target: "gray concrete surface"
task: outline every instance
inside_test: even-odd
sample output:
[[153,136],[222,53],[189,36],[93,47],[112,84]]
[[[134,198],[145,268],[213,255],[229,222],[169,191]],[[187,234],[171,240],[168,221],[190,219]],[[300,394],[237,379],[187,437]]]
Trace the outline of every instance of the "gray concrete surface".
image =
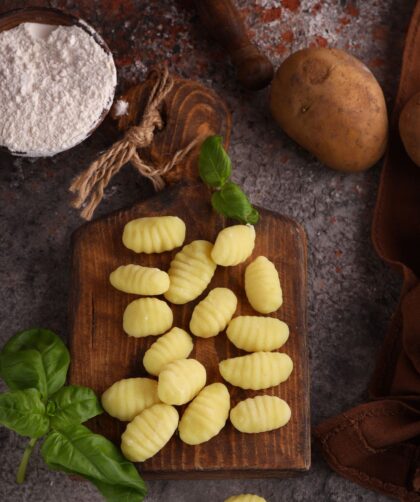
[[[234,177],[250,195],[254,203],[296,218],[306,229],[309,240],[308,314],[311,361],[312,423],[317,423],[366,399],[366,388],[389,318],[398,298],[399,279],[379,261],[371,245],[369,231],[380,171],[379,166],[359,175],[343,175],[325,168],[286,137],[271,120],[267,106],[267,90],[249,94],[237,87],[232,69],[224,58],[223,52],[204,36],[194,13],[169,0],[148,0],[20,1],[2,0],[0,12],[26,4],[47,5],[64,8],[85,18],[101,31],[113,50],[118,64],[121,90],[143,77],[150,65],[164,60],[181,75],[199,79],[217,90],[227,101],[233,113],[233,128],[230,152],[234,165]],[[74,149],[50,159],[35,160],[14,158],[0,153],[0,344],[17,331],[32,326],[50,327],[67,338],[66,312],[69,280],[70,235],[82,222],[70,206],[69,183],[111,140],[107,126],[103,126],[88,141]],[[346,48],[370,65],[383,86],[389,106],[396,91],[403,40],[414,0],[326,0],[322,1],[238,0],[238,4],[256,40],[277,65],[291,52],[307,45],[328,45]],[[292,479],[216,481],[157,481],[149,483],[148,502],[218,502],[237,492],[254,492],[266,497],[268,501],[330,502],[384,501],[388,498],[365,490],[335,475],[328,467],[314,447],[312,468],[308,474]],[[25,485],[17,486],[13,481],[25,441],[0,427],[0,500],[7,502],[94,502],[102,499],[90,484],[72,481],[62,474],[49,472],[36,453],[31,460]],[[97,215],[104,214],[152,194],[151,187],[128,167],[113,180]]]

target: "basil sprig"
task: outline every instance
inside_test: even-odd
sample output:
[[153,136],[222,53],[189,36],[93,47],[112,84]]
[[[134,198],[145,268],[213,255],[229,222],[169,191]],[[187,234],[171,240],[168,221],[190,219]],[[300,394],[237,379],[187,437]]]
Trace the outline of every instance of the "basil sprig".
[[19,434],[30,438],[17,473],[17,483],[23,483],[29,459],[38,440],[45,435],[41,450],[41,454],[48,466],[52,469],[82,476],[95,485],[108,502],[142,502],[147,492],[145,484],[134,465],[125,459],[116,446],[101,435],[95,434],[81,424],[103,412],[100,402],[94,392],[90,388],[74,385],[64,386],[70,361],[70,356],[67,348],[57,335],[46,329],[33,329],[16,334],[8,341],[0,353],[0,376],[11,390],[0,395],[0,423]]
[[225,216],[239,221],[242,223],[256,224],[259,219],[259,213],[251,204],[247,196],[238,185],[230,180],[231,172],[231,161],[222,144],[222,137],[218,136],[210,136],[202,144],[199,157],[199,173],[202,180],[208,185],[216,190],[212,195],[211,202],[214,209],[219,213]]

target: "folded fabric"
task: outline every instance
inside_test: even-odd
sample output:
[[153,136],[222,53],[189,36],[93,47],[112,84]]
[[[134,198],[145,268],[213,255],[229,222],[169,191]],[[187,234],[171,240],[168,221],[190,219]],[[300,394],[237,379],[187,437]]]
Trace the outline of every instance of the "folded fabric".
[[406,501],[420,502],[420,167],[415,165],[406,154],[398,133],[398,117],[403,106],[414,93],[420,90],[420,0],[418,0],[411,20],[404,51],[401,78],[390,126],[390,142],[381,177],[372,230],[373,242],[378,253],[388,264],[401,272],[403,283],[399,305],[391,321],[370,387],[371,402],[356,407],[319,425],[316,429],[315,434],[327,461],[339,474],[364,486]]

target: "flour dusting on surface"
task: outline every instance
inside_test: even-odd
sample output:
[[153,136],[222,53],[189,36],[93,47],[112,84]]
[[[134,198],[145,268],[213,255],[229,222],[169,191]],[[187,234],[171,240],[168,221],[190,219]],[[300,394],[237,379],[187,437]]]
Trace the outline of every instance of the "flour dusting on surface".
[[59,26],[46,36],[34,36],[33,23],[23,23],[17,27],[0,33],[0,145],[6,147],[13,152],[30,156],[50,156],[74,146],[84,140],[100,120],[102,113],[110,107],[113,99],[116,83],[116,71],[112,56],[106,52],[89,33],[77,26]]
[[122,99],[120,99],[115,102],[113,109],[115,117],[119,117],[127,114],[128,113],[129,103]]

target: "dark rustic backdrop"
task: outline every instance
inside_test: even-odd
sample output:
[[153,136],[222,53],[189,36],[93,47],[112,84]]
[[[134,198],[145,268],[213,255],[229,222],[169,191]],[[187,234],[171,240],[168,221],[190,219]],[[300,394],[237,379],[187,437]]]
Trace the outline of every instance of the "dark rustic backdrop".
[[[23,1],[1,0],[0,12],[27,5],[38,5],[62,8],[87,20],[103,35],[113,51],[118,68],[121,91],[141,79],[153,64],[166,61],[172,69],[184,77],[195,78],[212,87],[225,98],[233,113],[233,128],[230,152],[235,166],[234,178],[243,185],[254,203],[294,217],[305,226],[309,240],[309,292],[308,303],[312,388],[312,420],[314,424],[363,400],[367,383],[388,319],[397,299],[399,281],[376,257],[371,245],[369,230],[380,170],[379,166],[359,175],[338,174],[322,166],[281,133],[268,113],[267,92],[249,93],[239,88],[223,52],[206,37],[193,10],[174,0],[39,0]],[[18,330],[33,326],[49,327],[67,337],[66,315],[69,279],[70,234],[81,222],[76,212],[70,208],[69,182],[112,140],[110,125],[104,124],[89,140],[71,151],[43,160],[21,159],[0,154],[0,331],[1,343]],[[404,35],[415,0],[236,0],[256,42],[272,59],[276,66],[290,53],[306,46],[336,46],[348,50],[369,65],[383,86],[389,106],[396,90]],[[307,475],[290,480],[208,481],[151,482],[148,502],[222,502],[227,496],[244,491],[259,493],[269,501],[330,502],[385,501],[386,497],[369,493],[331,473],[315,449],[312,469]],[[50,473],[36,454],[31,461],[26,484],[18,487],[13,482],[24,444],[15,434],[0,428],[0,498],[6,502],[75,502],[100,500],[92,486],[70,480],[64,474]],[[112,182],[98,215],[126,205],[152,194],[151,187],[127,167]]]

